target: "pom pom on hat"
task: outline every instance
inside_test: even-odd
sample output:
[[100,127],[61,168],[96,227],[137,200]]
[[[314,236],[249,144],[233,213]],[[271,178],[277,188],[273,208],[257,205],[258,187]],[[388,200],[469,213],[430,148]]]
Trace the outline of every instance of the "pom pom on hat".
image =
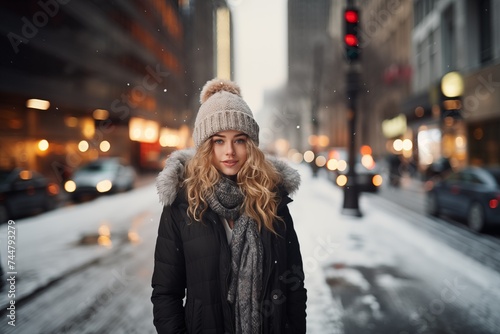
[[239,86],[234,82],[228,80],[222,79],[217,79],[217,78],[209,81],[205,84],[201,92],[200,97],[200,101],[202,104],[206,101],[213,95],[218,92],[222,91],[226,91],[241,97],[241,91]]
[[241,96],[240,87],[232,81],[217,78],[209,81],[205,84],[200,94],[200,100],[201,104],[195,121],[193,133],[193,139],[196,147],[198,147],[205,141],[215,134],[219,132],[230,130],[240,131],[246,134],[258,145],[259,143],[259,127],[254,118],[251,110]]

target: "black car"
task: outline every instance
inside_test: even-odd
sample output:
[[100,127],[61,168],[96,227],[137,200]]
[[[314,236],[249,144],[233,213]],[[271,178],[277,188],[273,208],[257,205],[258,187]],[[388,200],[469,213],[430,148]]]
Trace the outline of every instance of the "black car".
[[24,217],[50,210],[56,207],[58,203],[59,188],[57,184],[51,182],[44,176],[34,171],[18,168],[8,170],[0,170],[0,223],[4,223],[8,221],[6,220]]
[[427,212],[432,215],[446,214],[446,215],[466,220],[468,226],[473,230],[479,232],[483,230],[488,225],[496,225],[500,224],[500,168],[491,168],[469,167],[459,171],[450,173],[442,180],[429,184],[427,195]]

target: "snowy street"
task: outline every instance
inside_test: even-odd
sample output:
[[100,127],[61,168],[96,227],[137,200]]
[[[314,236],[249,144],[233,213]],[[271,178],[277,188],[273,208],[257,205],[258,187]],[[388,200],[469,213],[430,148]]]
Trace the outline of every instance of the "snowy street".
[[[361,218],[342,215],[343,192],[322,176],[314,179],[306,165],[294,165],[302,174],[302,184],[290,207],[301,246],[308,293],[308,333],[318,334],[331,333],[390,333],[401,334],[424,333],[500,333],[500,273],[494,259],[500,258],[500,241],[489,237],[484,238],[440,220],[415,213],[378,195],[364,193],[360,198]],[[155,240],[161,209],[154,185],[150,184],[126,193],[105,197],[90,202],[65,207],[34,217],[15,221],[16,238],[14,299],[9,292],[13,285],[6,283],[0,292],[0,333],[155,333],[152,323],[151,278]],[[7,253],[8,227],[5,223],[0,228],[2,266],[7,273]],[[13,313],[16,327],[8,324]],[[15,300],[15,311],[7,309]]]

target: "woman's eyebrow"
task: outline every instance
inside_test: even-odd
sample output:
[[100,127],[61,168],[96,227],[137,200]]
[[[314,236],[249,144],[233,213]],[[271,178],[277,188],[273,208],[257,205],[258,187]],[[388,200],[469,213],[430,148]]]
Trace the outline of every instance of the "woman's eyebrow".
[[[233,136],[236,137],[242,137],[240,136],[248,137],[248,135],[244,133],[240,133]],[[217,137],[226,138],[226,136],[224,135],[219,134],[215,134],[211,137]]]

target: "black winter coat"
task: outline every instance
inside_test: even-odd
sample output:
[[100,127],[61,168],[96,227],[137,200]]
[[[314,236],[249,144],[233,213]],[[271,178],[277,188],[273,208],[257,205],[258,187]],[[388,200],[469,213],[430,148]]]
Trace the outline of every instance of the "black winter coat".
[[[175,191],[175,198],[171,193],[166,201],[160,221],[155,253],[155,265],[152,280],[153,291],[152,296],[154,323],[158,333],[234,333],[234,323],[231,306],[226,297],[229,283],[230,265],[230,251],[224,227],[218,215],[208,209],[201,222],[192,221],[187,214],[188,205],[183,189]],[[282,190],[278,214],[284,221],[274,223],[278,237],[264,228],[261,233],[264,251],[263,289],[263,297],[261,301],[262,333],[306,333],[306,291],[304,287],[304,275],[299,245],[287,204],[292,200],[288,197],[287,190]],[[159,192],[164,187],[158,183]],[[170,180],[164,186],[171,187]],[[161,182],[162,173],[157,182]],[[170,166],[167,160],[166,169]],[[179,170],[172,175],[178,175]]]

